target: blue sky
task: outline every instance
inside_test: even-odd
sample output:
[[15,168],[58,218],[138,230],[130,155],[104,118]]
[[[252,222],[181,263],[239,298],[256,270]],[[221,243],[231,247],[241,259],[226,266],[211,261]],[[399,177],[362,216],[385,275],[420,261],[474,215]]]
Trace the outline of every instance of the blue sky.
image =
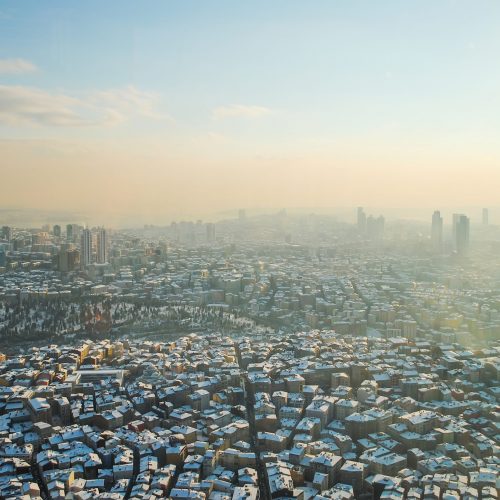
[[[450,150],[458,147],[460,157],[484,159],[485,174],[498,166],[500,121],[500,3],[496,1],[261,1],[180,1],[133,2],[3,1],[0,5],[0,104],[0,138],[11,140],[38,140],[64,142],[92,148],[96,141],[106,150],[106,161],[125,138],[135,151],[164,144],[187,163],[202,168],[193,155],[193,148],[218,163],[240,161],[246,165],[260,158],[292,158],[295,169],[301,160],[342,158],[354,165],[360,150],[371,151],[376,165],[392,152],[397,161],[426,151],[425,162],[444,174],[456,168]],[[151,167],[152,175],[165,167]]]

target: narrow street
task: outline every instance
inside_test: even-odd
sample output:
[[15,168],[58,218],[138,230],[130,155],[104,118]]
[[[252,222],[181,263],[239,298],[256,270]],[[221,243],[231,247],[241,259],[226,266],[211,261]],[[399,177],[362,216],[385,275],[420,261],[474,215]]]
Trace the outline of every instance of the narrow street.
[[[261,500],[270,500],[271,497],[267,480],[266,468],[260,457],[260,455],[256,445],[257,434],[255,424],[255,411],[254,413],[255,397],[254,392],[245,373],[244,378],[245,388],[245,403],[249,425],[250,435],[250,441],[251,451],[255,453],[256,459],[256,468],[258,475],[258,484]],[[238,359],[238,363],[241,369],[241,355],[238,344],[235,343],[235,349]]]

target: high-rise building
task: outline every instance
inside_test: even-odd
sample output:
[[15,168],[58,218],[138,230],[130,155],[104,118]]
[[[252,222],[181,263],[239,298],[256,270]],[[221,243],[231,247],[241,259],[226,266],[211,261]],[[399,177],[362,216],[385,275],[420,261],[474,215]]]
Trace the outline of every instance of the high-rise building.
[[42,245],[46,244],[49,240],[49,234],[46,232],[41,231],[35,234],[32,234],[31,239],[32,237],[32,245]]
[[458,222],[461,215],[461,214],[454,213],[452,216],[452,243],[456,251],[456,243],[457,237],[456,235]]
[[84,229],[82,232],[81,237],[80,260],[80,264],[82,268],[84,268],[91,264],[92,258],[92,235],[90,229]]
[[369,215],[366,220],[366,234],[369,239],[377,240],[381,240],[383,237],[385,225],[385,218],[382,216],[376,217]]
[[61,272],[68,272],[73,271],[77,268],[80,263],[80,254],[77,249],[75,249],[73,244],[67,243],[62,245],[58,257],[58,267]]
[[13,250],[15,251],[19,251],[25,248],[30,245],[31,245],[31,238],[19,237],[20,238],[15,238],[12,242]]
[[207,243],[214,243],[216,239],[216,227],[214,223],[207,223],[206,226],[206,237]]
[[8,226],[3,226],[2,229],[2,238],[7,241],[10,242],[12,238],[12,228]]
[[440,212],[436,210],[433,214],[432,219],[431,235],[431,239],[432,247],[434,251],[439,253],[442,251],[443,243],[443,219],[440,214]]
[[71,224],[67,224],[66,229],[66,237],[68,242],[73,242],[73,225]]
[[457,252],[459,255],[463,255],[467,254],[469,247],[470,220],[467,216],[460,214],[457,219],[455,230],[455,235],[456,239],[455,243]]
[[107,234],[105,228],[99,228],[97,235],[97,263],[103,264],[107,262]]
[[55,237],[60,237],[61,235],[61,226],[59,225],[54,225],[53,228],[53,233]]
[[357,227],[360,232],[365,232],[366,230],[367,222],[367,218],[365,213],[363,207],[358,207],[357,210]]
[[385,220],[384,216],[380,215],[377,219],[377,225],[379,238],[383,238],[385,230]]
[[483,208],[482,211],[482,224],[484,225],[488,225],[489,223],[489,213],[488,208]]

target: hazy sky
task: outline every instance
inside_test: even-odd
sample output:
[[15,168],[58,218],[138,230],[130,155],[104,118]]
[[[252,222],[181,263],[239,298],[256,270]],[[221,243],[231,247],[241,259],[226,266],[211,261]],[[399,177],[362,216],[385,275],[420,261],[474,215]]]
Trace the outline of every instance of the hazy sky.
[[154,220],[242,207],[419,206],[433,208],[470,205],[497,206],[500,189],[500,3],[496,1],[299,1],[72,1],[3,1],[0,5],[0,205],[101,212],[103,217],[132,213]]

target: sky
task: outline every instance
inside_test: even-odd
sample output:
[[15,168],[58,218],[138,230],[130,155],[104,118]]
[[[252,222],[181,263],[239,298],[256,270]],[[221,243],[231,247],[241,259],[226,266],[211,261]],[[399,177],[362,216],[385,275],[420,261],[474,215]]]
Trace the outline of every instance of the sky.
[[216,214],[241,208],[273,209],[300,207],[330,209],[359,206],[440,208],[462,206],[498,206],[500,179],[500,4],[497,0],[347,1],[254,0],[250,2],[224,1],[70,1],[2,0],[0,8],[0,207],[88,212],[98,224],[119,216],[154,222],[185,217],[213,218]]

